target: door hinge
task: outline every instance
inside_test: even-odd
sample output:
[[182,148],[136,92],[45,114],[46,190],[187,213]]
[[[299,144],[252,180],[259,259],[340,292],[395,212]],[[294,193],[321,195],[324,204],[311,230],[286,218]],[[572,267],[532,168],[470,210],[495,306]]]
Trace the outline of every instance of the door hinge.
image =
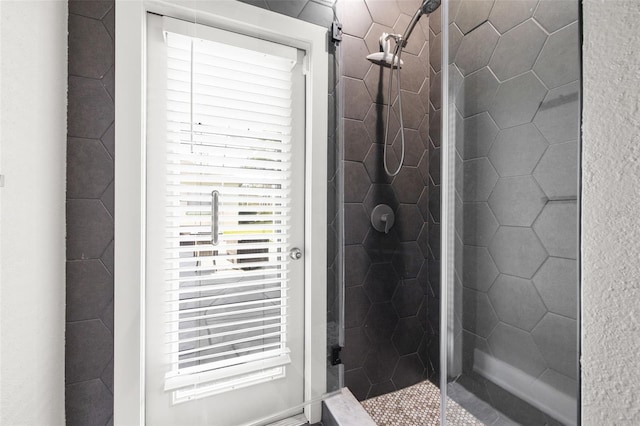
[[332,347],[331,352],[331,365],[334,366],[338,365],[342,363],[342,361],[340,357],[340,353],[342,349],[342,347],[338,345],[336,345]]
[[335,44],[339,44],[342,40],[342,30],[343,24],[338,21],[333,21],[331,27],[331,41],[335,43]]

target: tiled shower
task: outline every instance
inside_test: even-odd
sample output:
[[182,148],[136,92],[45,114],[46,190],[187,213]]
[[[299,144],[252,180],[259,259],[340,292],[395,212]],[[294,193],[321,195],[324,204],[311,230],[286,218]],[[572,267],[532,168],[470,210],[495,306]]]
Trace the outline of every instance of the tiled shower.
[[[429,211],[431,190],[434,178],[430,174],[430,157],[429,44],[430,32],[427,17],[422,17],[403,54],[402,87],[406,148],[405,162],[401,172],[393,179],[385,174],[382,162],[389,69],[372,64],[365,59],[366,55],[380,50],[379,38],[382,33],[402,33],[420,4],[414,1],[350,0],[337,3],[344,33],[342,45],[342,81],[344,93],[344,132],[345,320],[345,346],[343,353],[346,386],[361,400],[394,391],[427,379],[436,379],[438,343],[438,281],[429,281],[429,272],[436,260],[430,237],[437,219]],[[379,204],[389,205],[396,213],[395,224],[387,234],[375,230],[370,223],[371,211]],[[393,111],[390,120],[389,139],[393,144],[390,150],[390,168],[396,169],[401,150],[398,116]]]

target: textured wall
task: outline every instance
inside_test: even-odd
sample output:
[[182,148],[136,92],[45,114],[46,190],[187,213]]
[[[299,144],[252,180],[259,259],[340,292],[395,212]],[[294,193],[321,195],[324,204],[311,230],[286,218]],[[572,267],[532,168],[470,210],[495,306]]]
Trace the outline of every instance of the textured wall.
[[583,220],[582,224],[583,264],[582,355],[583,425],[617,424],[631,425],[640,424],[640,374],[637,367],[640,350],[640,229],[638,223],[640,200],[638,185],[640,173],[640,125],[639,104],[640,37],[636,26],[640,19],[640,4],[636,1],[622,1],[584,0],[584,81]]
[[[423,17],[410,39],[402,58],[405,64],[402,70],[402,92],[406,146],[405,162],[401,172],[394,178],[387,177],[383,168],[383,149],[389,69],[370,64],[365,58],[367,54],[379,51],[379,38],[383,32],[402,34],[420,3],[412,0],[348,0],[337,4],[345,35],[342,44],[342,83],[344,91],[344,195],[345,235],[345,347],[342,359],[345,365],[345,383],[358,399],[365,399],[402,388],[434,375],[434,365],[430,352],[437,349],[437,320],[428,316],[431,304],[436,300],[428,282],[428,261],[435,258],[428,248],[429,232],[429,169],[428,134],[429,126],[428,17]],[[370,224],[370,213],[377,204],[387,204],[395,211],[396,221],[389,234],[378,233]],[[390,120],[389,143],[394,142],[388,153],[390,168],[395,171],[401,151],[398,118],[395,107]],[[394,97],[398,89],[394,80]]]
[[2,231],[0,235],[1,264],[0,279],[0,425],[64,425],[64,184],[67,71],[66,66],[66,51],[67,5],[64,1],[50,2],[1,1],[0,6],[0,139],[2,147],[0,169],[5,181],[0,190]]
[[114,0],[90,2],[71,0],[69,4],[69,64],[67,167],[67,269],[66,346],[66,412],[68,425],[104,425],[112,421],[113,403],[113,239],[114,111]]

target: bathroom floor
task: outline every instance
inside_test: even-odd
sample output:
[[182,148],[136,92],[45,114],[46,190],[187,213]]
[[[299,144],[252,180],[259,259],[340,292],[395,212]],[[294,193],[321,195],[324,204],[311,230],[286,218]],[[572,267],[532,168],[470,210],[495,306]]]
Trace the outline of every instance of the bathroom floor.
[[[377,424],[379,426],[436,426],[440,424],[440,390],[428,380],[404,389],[377,397],[362,401],[362,405]],[[454,425],[482,426],[482,423],[456,403],[449,398],[447,414],[448,418],[448,423]]]

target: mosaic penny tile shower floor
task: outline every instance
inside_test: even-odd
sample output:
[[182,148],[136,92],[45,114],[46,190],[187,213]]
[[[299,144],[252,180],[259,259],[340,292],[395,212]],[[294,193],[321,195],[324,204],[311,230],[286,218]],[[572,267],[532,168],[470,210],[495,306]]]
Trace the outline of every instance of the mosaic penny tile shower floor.
[[[378,426],[440,426],[440,390],[428,380],[417,384],[398,391],[362,401],[362,405]],[[482,426],[482,423],[456,403],[449,398],[448,407],[448,424],[455,425],[476,426]]]

